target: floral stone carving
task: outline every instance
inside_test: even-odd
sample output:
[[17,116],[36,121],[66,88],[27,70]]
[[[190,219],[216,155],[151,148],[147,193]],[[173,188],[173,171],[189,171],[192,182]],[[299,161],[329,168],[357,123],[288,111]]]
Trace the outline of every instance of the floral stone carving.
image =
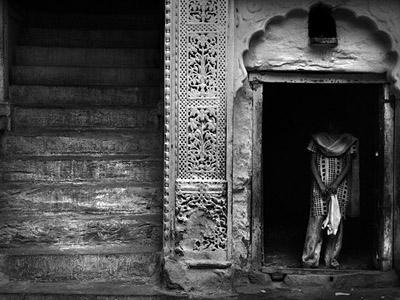
[[227,245],[227,220],[226,197],[225,193],[226,187],[226,183],[208,182],[200,182],[194,183],[178,182],[176,187],[177,191],[176,219],[178,224],[183,225],[180,230],[188,232],[188,223],[202,224],[201,230],[199,230],[200,234],[195,234],[191,243],[192,251],[198,251],[209,250],[213,251],[218,250],[225,250]]

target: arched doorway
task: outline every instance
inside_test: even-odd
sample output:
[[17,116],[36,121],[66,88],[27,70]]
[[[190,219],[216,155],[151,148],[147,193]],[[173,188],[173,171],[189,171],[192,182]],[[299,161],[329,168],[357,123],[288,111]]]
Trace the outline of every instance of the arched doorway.
[[[253,218],[263,220],[263,230],[260,241],[264,270],[269,273],[282,268],[288,269],[301,267],[301,256],[308,216],[310,184],[309,155],[306,151],[308,140],[313,132],[317,131],[327,113],[345,116],[342,120],[347,130],[360,138],[360,152],[361,207],[362,212],[360,218],[346,220],[344,244],[342,254],[343,268],[349,270],[390,270],[393,265],[393,210],[394,202],[393,191],[394,187],[393,172],[387,165],[394,161],[393,118],[394,111],[390,103],[385,77],[372,74],[357,75],[331,74],[327,75],[302,73],[296,74],[269,73],[265,72],[250,74],[250,82],[257,86],[253,91],[254,126],[253,139],[253,151],[255,155],[253,162],[253,202],[253,206],[264,207],[260,216],[258,211],[253,211]],[[277,121],[276,115],[281,116]]]

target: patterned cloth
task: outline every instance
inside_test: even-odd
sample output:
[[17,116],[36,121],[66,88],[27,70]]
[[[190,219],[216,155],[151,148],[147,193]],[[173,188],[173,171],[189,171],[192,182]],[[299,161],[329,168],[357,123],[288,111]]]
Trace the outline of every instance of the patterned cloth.
[[[346,152],[339,156],[330,156],[330,157],[323,155],[314,139],[311,139],[307,149],[316,154],[317,169],[323,183],[327,186],[331,184],[341,172],[347,164],[347,153],[354,154],[357,152],[357,145],[353,144]],[[328,201],[322,194],[316,181],[313,178],[311,201],[311,209],[310,216],[325,216],[328,212]],[[349,198],[349,195],[347,178],[345,178],[338,187],[337,194],[341,215],[345,216],[346,209]]]

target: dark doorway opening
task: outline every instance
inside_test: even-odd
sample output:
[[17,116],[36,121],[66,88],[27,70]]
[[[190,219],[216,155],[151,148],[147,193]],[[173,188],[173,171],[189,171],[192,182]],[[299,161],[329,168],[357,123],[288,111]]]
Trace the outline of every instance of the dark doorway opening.
[[361,214],[358,218],[346,218],[344,225],[343,247],[339,259],[342,269],[374,269],[373,257],[377,242],[377,217],[379,190],[378,180],[379,172],[379,96],[381,86],[377,84],[304,84],[269,83],[264,85],[263,106],[263,149],[264,265],[268,267],[283,267],[294,268],[301,267],[301,258],[309,213],[311,188],[310,153],[307,148],[312,133],[322,130],[327,115],[336,115],[343,123],[345,130],[359,138]]

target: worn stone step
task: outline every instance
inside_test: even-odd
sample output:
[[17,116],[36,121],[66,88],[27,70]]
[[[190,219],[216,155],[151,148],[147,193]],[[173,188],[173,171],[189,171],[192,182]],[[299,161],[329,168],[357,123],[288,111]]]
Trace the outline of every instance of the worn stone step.
[[161,73],[159,68],[129,68],[107,67],[65,67],[43,66],[14,66],[12,69],[13,81],[15,84],[28,85],[74,85],[78,86],[87,85],[114,86],[131,86],[137,87],[154,86],[160,84],[160,75]]
[[49,130],[62,130],[108,129],[141,129],[154,130],[159,128],[160,117],[155,109],[141,107],[125,109],[119,108],[92,108],[73,109],[51,108],[47,109],[43,108],[37,108],[15,107],[14,112],[14,117],[13,122],[14,130],[32,130],[36,129]]
[[61,13],[31,12],[27,17],[26,23],[29,27],[46,28],[61,28],[65,29],[69,28],[84,29],[82,28],[93,29],[124,29],[122,30],[131,29],[158,29],[161,21],[159,16],[154,14],[97,14]]
[[16,53],[16,65],[37,66],[101,66],[124,67],[159,67],[161,63],[160,49],[153,49],[115,48],[71,48],[49,47],[23,46],[18,46]]
[[143,252],[145,253],[97,254],[69,254],[65,255],[61,254],[47,254],[42,255],[38,254],[32,255],[27,254],[21,255],[11,255],[13,254],[0,255],[1,259],[0,270],[4,279],[11,281],[50,282],[69,282],[74,285],[78,282],[99,282],[140,283],[144,284],[149,283],[154,283],[158,281],[160,269],[159,270],[160,252]]
[[178,293],[168,292],[164,292],[154,285],[150,284],[141,284],[136,282],[132,283],[111,283],[103,282],[99,283],[93,282],[60,282],[56,283],[26,282],[10,282],[0,286],[0,299],[5,300],[94,300],[166,300],[189,299],[189,297]]
[[96,214],[69,212],[52,213],[34,212],[24,215],[20,213],[16,214],[9,214],[1,212],[0,227],[0,253],[6,249],[22,249],[27,246],[44,247],[57,247],[61,250],[75,248],[80,249],[107,246],[109,251],[111,246],[126,245],[130,245],[141,252],[156,249],[161,250],[162,240],[162,214],[151,214],[137,215],[125,213],[118,214],[112,213]]
[[116,87],[86,86],[82,87],[76,86],[54,86],[32,85],[10,85],[10,99],[12,103],[23,105],[41,106],[50,107],[65,106],[72,107],[77,106],[81,107],[86,106],[133,106],[137,105],[146,106],[151,106],[157,104],[161,99],[160,86],[132,87]]
[[20,157],[3,157],[0,161],[0,170],[1,182],[30,182],[34,181],[47,182],[100,182],[104,183],[119,180],[128,180],[134,183],[158,183],[162,181],[162,160],[153,158],[130,156],[93,157],[89,156],[75,157],[77,156],[55,157],[45,157],[24,156]]
[[118,131],[108,131],[104,132],[100,131],[84,132],[45,132],[41,131],[40,133],[12,132],[7,133],[1,136],[0,155],[4,156],[17,155],[106,155],[143,154],[162,157],[162,153],[163,139],[161,131],[128,130],[124,132]]
[[79,184],[4,184],[0,184],[0,211],[6,215],[25,215],[30,213],[67,212],[95,213],[99,214],[103,213],[158,214],[162,214],[162,184],[149,184],[143,183],[138,185],[131,182],[121,182],[119,183]]
[[20,39],[20,45],[41,46],[64,47],[75,47],[126,48],[156,48],[161,46],[161,36],[158,29],[119,30],[104,30],[92,29],[68,29],[46,28],[39,28],[29,27],[24,30]]

